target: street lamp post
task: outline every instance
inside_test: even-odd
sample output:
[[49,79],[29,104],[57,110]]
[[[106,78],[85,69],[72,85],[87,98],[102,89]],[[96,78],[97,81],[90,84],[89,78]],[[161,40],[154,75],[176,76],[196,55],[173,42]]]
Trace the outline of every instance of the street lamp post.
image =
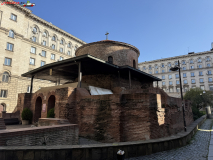
[[180,63],[178,59],[178,67],[177,65],[169,69],[172,71],[177,71],[178,70],[179,71],[179,75],[180,87],[181,96],[182,102],[183,118],[184,124],[184,131],[186,132],[187,131],[186,126],[185,116],[185,112],[183,100],[182,85],[181,78],[180,67]]

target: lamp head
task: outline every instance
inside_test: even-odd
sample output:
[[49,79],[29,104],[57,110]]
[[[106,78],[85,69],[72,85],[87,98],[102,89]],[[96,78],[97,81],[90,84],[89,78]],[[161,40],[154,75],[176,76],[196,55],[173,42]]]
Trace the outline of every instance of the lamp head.
[[171,67],[170,70],[173,71],[178,71],[176,70],[181,69],[177,66],[173,66],[175,67]]

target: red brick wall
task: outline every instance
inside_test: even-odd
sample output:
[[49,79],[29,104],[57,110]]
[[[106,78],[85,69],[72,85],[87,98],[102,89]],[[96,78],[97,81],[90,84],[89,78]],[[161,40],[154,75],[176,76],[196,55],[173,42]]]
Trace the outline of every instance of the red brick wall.
[[135,60],[136,67],[137,69],[138,63],[138,58],[140,53],[139,52],[137,48],[128,44],[112,41],[99,41],[101,42],[96,42],[84,45],[80,47],[79,48],[76,52],[76,56],[78,56],[88,54],[92,55],[96,57],[105,61],[108,61],[108,57],[111,56],[113,57],[113,64],[120,66],[128,65],[129,66],[133,67],[133,60]]
[[[96,140],[104,142],[134,141],[139,140],[143,140],[163,137],[171,135],[183,130],[183,114],[181,104],[181,99],[169,97],[166,93],[159,89],[152,88],[146,89],[125,89],[123,92],[122,89],[116,88],[117,94],[92,96],[89,93],[85,88],[76,88],[69,87],[65,88],[56,89],[55,92],[39,93],[32,94],[31,107],[34,113],[35,107],[35,103],[38,96],[42,97],[42,104],[47,103],[48,99],[51,95],[55,95],[56,99],[55,108],[55,118],[69,119],[70,123],[75,123],[79,125],[79,130],[80,136],[90,137]],[[186,124],[189,125],[193,120],[192,112],[189,101],[186,101],[186,113],[185,111],[186,119]],[[21,99],[18,103],[19,108],[27,106],[24,104],[29,104],[29,97],[25,96],[25,94],[19,94],[19,99]],[[161,94],[161,106],[157,105],[156,93]],[[42,116],[42,118],[46,118],[46,111]]]

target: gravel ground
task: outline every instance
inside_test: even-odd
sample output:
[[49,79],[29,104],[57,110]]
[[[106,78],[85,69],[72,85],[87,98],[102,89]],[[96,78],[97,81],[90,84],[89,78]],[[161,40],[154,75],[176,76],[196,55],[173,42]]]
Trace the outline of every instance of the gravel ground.
[[126,159],[124,160],[207,160],[208,156],[209,148],[209,144],[211,137],[211,132],[209,131],[212,127],[213,120],[209,119],[207,119],[202,125],[197,132],[188,145],[185,146],[180,148],[167,151],[160,152],[149,155],[132,158]]

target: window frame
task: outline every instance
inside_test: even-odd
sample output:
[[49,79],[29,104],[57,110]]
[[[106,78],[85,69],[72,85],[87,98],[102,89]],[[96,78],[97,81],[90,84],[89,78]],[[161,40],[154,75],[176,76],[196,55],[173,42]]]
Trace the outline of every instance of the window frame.
[[[30,53],[35,54],[36,54],[36,48],[36,47],[31,46],[31,50]],[[35,53],[32,52],[32,48],[33,49],[35,50]]]
[[[12,13],[11,14],[10,19],[17,22],[17,15],[16,15]],[[15,19],[11,18],[14,17],[15,17]]]
[[[30,65],[35,65],[35,58],[30,57]],[[31,60],[34,60],[34,63],[31,63]]]
[[[8,37],[13,38],[14,38],[15,34],[13,30],[9,30],[9,32]],[[12,37],[11,35],[12,32]]]
[[[45,66],[44,65],[46,64],[46,62],[41,60],[41,66]],[[45,63],[42,65],[42,61],[43,62]]]
[[[8,92],[8,90],[2,89],[1,88],[0,97],[1,98],[7,98]],[[6,97],[3,96],[4,94],[5,96]]]
[[[41,56],[44,57],[46,57],[46,51],[42,50]],[[45,55],[42,54],[45,53]]]
[[[51,59],[51,60],[55,60],[55,54],[51,53]],[[52,59],[53,55],[54,57],[54,59]]]
[[2,82],[6,83],[10,82],[9,81],[10,74],[6,71],[5,71],[2,76]]
[[[12,58],[5,57],[4,61],[4,65],[7,66],[11,66],[12,64]],[[10,60],[10,65],[5,64],[5,60]]]
[[[6,50],[13,52],[14,50],[14,44],[7,42]],[[12,50],[9,49],[11,48],[7,46],[11,46],[10,45],[12,46]]]

